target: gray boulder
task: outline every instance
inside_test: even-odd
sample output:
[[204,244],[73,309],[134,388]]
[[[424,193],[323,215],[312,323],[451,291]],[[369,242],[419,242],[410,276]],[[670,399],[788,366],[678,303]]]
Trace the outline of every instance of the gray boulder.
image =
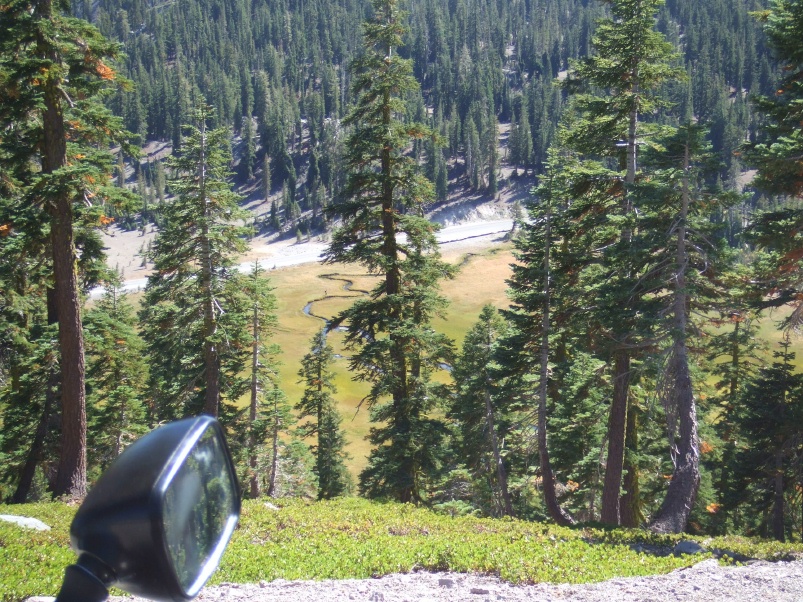
[[696,542],[689,540],[684,540],[677,543],[673,549],[673,553],[677,556],[684,555],[690,555],[701,554],[705,552],[705,548]]

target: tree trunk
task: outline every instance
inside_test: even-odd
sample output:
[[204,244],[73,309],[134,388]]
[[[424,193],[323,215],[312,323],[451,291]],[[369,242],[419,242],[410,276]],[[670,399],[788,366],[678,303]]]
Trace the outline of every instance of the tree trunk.
[[618,525],[620,520],[620,511],[619,507],[623,468],[625,444],[627,406],[630,372],[630,354],[622,349],[614,353],[614,387],[609,419],[607,436],[608,440],[608,449],[602,496],[601,521],[611,525]]
[[[545,233],[544,277],[543,285],[544,301],[542,316],[540,371],[538,417],[538,439],[539,459],[545,503],[549,516],[559,525],[566,526],[575,523],[574,519],[561,507],[557,499],[554,474],[551,467],[547,443],[547,413],[549,345],[550,324],[551,290],[550,280],[551,274],[551,206],[547,206]],[[551,204],[551,199],[546,201]]]
[[[393,414],[391,419],[395,424],[395,434],[391,445],[405,445],[404,456],[400,460],[397,470],[396,485],[398,499],[403,503],[411,502],[417,498],[415,459],[409,453],[410,449],[409,444],[411,411],[408,386],[407,364],[404,346],[405,342],[399,334],[391,332],[389,337],[391,342],[390,350],[394,382],[392,394]],[[390,148],[385,147],[381,153],[382,203],[382,222],[383,244],[382,253],[387,260],[387,270],[385,276],[385,295],[389,297],[398,295],[401,281],[399,269],[394,200],[395,184],[391,174],[392,160]],[[382,120],[385,127],[390,128],[392,121],[390,90],[385,90],[383,98]],[[390,324],[400,324],[401,318],[398,303],[390,303],[388,320]],[[393,48],[388,46],[385,53],[389,58],[392,54]]]
[[51,226],[51,237],[53,246],[56,301],[59,321],[59,340],[61,352],[62,421],[61,448],[54,493],[58,496],[83,497],[86,493],[86,427],[85,372],[83,336],[72,229],[72,209],[70,199],[63,197],[57,200],[58,207]]
[[[614,353],[614,388],[608,426],[608,453],[603,487],[601,517],[601,522],[613,525],[620,525],[620,494],[624,460],[630,369],[630,356],[627,351],[620,349]],[[627,141],[625,163],[625,181],[626,185],[621,206],[623,215],[626,219],[633,209],[630,187],[635,183],[637,160],[638,108],[634,107],[629,114]],[[635,65],[631,74],[632,87],[631,92],[635,97],[639,92],[639,76]],[[621,233],[621,240],[628,242],[632,239],[632,232],[628,224]]]
[[514,516],[511,499],[508,487],[507,477],[500,451],[495,426],[494,414],[491,402],[491,397],[486,385],[485,391],[486,423],[492,448],[500,490],[503,501],[503,511],[505,516]]
[[[84,349],[73,227],[72,199],[69,190],[58,190],[46,204],[51,222],[51,247],[54,270],[55,303],[59,326],[62,421],[60,455],[54,487],[54,495],[80,498],[86,494],[86,418]],[[48,73],[44,85],[42,172],[49,175],[66,166],[66,134],[59,81],[53,73]],[[59,53],[41,36],[37,41],[40,54],[55,65],[62,63]],[[35,17],[48,21],[53,18],[52,0],[39,0],[35,6]]]
[[[665,500],[649,527],[654,531],[662,533],[679,533],[684,531],[697,494],[700,479],[699,468],[699,442],[697,426],[696,406],[693,393],[686,343],[686,333],[688,321],[688,296],[685,277],[687,260],[686,243],[686,228],[690,198],[689,191],[688,172],[690,164],[689,147],[687,143],[684,154],[684,176],[682,186],[682,206],[677,233],[676,272],[675,281],[673,349],[668,368],[668,378],[672,379],[669,404],[676,409],[679,429],[677,440],[677,451],[674,460],[675,466]],[[673,428],[670,436],[674,435]]]
[[638,467],[636,461],[636,456],[638,452],[638,411],[635,405],[631,402],[628,407],[627,414],[627,423],[625,441],[624,469],[626,473],[623,481],[624,494],[620,497],[620,523],[622,527],[636,528],[643,522],[644,518],[640,506],[640,496],[638,472]]
[[675,466],[664,502],[650,525],[651,530],[661,533],[680,533],[684,531],[695,500],[700,479],[699,468],[699,442],[697,428],[696,406],[694,400],[685,344],[676,343],[676,348],[673,352],[674,372],[674,399],[673,403],[677,404],[679,430],[677,438],[677,449],[674,461]]
[[276,396],[277,392],[274,390],[274,425],[272,435],[272,456],[271,465],[267,495],[270,497],[274,497],[276,492],[276,484],[278,468],[278,449],[280,422],[277,405],[278,403]]
[[784,479],[783,466],[784,454],[782,449],[778,449],[775,454],[774,481],[774,499],[772,521],[772,525],[773,537],[778,541],[785,542],[784,515]]
[[[255,499],[260,496],[260,485],[257,471],[258,463],[258,459],[256,451],[257,443],[256,437],[254,431],[254,426],[257,418],[258,398],[258,391],[259,343],[259,316],[257,303],[255,304],[253,314],[252,331],[253,335],[252,354],[252,368],[249,414],[249,436],[248,447],[250,452],[249,457],[250,477],[249,481],[250,489],[250,498]],[[255,277],[257,268],[255,266]]]

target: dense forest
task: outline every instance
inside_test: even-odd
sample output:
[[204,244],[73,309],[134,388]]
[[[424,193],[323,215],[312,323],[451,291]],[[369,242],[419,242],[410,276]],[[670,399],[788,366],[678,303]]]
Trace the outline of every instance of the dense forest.
[[[123,74],[137,83],[133,92],[120,93],[108,102],[138,139],[180,143],[181,128],[191,107],[201,97],[216,108],[219,124],[233,129],[237,137],[237,179],[244,193],[265,197],[272,190],[273,210],[268,205],[258,212],[259,228],[278,229],[294,234],[326,227],[319,211],[342,191],[345,175],[341,169],[344,137],[337,126],[353,102],[350,64],[362,50],[360,28],[370,9],[368,3],[321,0],[292,2],[119,2],[105,1],[75,5],[75,14],[93,21],[104,35],[124,43]],[[494,196],[512,174],[526,178],[542,172],[548,149],[553,142],[565,95],[554,82],[567,71],[570,59],[589,54],[595,22],[607,11],[603,2],[568,0],[497,2],[482,0],[414,2],[405,7],[411,17],[399,52],[411,60],[420,88],[405,98],[409,118],[429,123],[446,141],[437,152],[421,140],[415,151],[418,157],[426,156],[425,173],[435,184],[438,202],[474,194]],[[710,123],[712,144],[725,160],[719,176],[733,188],[744,166],[733,154],[746,135],[754,136],[758,125],[747,100],[747,93],[771,93],[776,67],[758,23],[748,13],[763,7],[757,0],[722,1],[700,3],[670,2],[658,8],[656,28],[684,52],[680,58],[689,78],[684,82],[668,82],[665,94],[674,104],[673,114],[691,112]],[[145,207],[161,197],[164,184],[146,160],[144,174],[135,175]],[[500,150],[499,123],[510,129],[505,147]],[[126,219],[130,226],[152,214],[147,209]]]
[[[45,0],[0,1],[0,164],[0,496],[14,503],[47,496],[77,497],[131,440],[162,422],[204,412],[219,418],[228,431],[247,495],[330,497],[354,494],[428,505],[449,512],[647,527],[660,532],[745,533],[799,540],[803,531],[803,378],[793,350],[802,320],[803,1],[797,0],[666,0],[355,0],[79,2],[68,7]],[[297,373],[305,394],[292,400],[283,392],[275,334],[279,296],[258,262],[244,275],[233,267],[255,232],[297,236],[327,233],[325,261],[372,274],[374,289],[334,317],[313,339]],[[517,223],[507,308],[485,307],[460,347],[432,326],[449,303],[439,289],[457,270],[441,258],[429,214],[441,205],[533,188]],[[367,387],[363,405],[372,418],[368,464],[352,484],[328,332],[342,331],[351,375]],[[112,223],[129,230],[153,225],[158,233],[145,258],[154,267],[140,303],[122,293],[121,275],[106,267],[98,231]],[[778,321],[780,347],[769,344],[766,324]],[[102,283],[103,299],[87,304],[86,294]],[[254,213],[243,210],[244,200],[260,200]]]

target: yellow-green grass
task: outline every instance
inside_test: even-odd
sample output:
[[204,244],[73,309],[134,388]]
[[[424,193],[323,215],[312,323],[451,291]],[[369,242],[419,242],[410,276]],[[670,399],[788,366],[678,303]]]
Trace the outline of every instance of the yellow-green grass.
[[[282,351],[281,381],[283,389],[293,404],[303,395],[303,385],[297,376],[301,360],[308,351],[311,338],[324,324],[323,320],[303,313],[310,302],[310,313],[330,319],[376,285],[377,279],[351,265],[305,264],[283,269],[273,270],[269,274],[278,302],[278,326],[274,339]],[[469,253],[458,251],[446,253],[443,258],[461,268],[454,280],[443,282],[442,291],[450,303],[444,319],[435,320],[435,328],[460,343],[465,333],[475,322],[483,306],[488,303],[501,307],[505,305],[505,279],[509,277],[512,255],[508,245]],[[344,419],[348,452],[352,457],[348,467],[355,475],[365,467],[370,446],[365,439],[370,427],[368,408],[360,405],[368,390],[367,384],[353,381],[348,365],[348,351],[343,349],[343,333],[332,332],[329,339],[339,357],[335,363],[337,392],[335,396]],[[345,290],[347,280],[350,284],[349,290]]]
[[[282,350],[281,385],[293,405],[299,400],[304,390],[297,374],[301,359],[309,350],[310,338],[324,325],[323,320],[304,314],[304,307],[311,303],[311,313],[330,319],[377,283],[376,279],[352,265],[322,265],[315,263],[269,271],[278,302],[278,327],[274,340]],[[444,259],[460,268],[455,278],[442,283],[442,293],[450,301],[444,317],[434,320],[435,329],[455,340],[455,348],[459,350],[466,332],[474,325],[483,306],[489,303],[500,308],[508,306],[506,281],[510,276],[510,265],[513,261],[511,244],[501,244],[489,248],[444,250]],[[359,405],[367,392],[367,384],[353,381],[348,366],[348,351],[343,349],[343,333],[332,332],[329,339],[339,357],[335,363],[337,392],[335,396],[344,419],[348,451],[352,457],[348,467],[355,476],[365,467],[370,446],[365,439],[370,427],[368,408]],[[761,317],[757,338],[767,342],[768,350],[761,356],[768,364],[772,359],[772,351],[778,350],[782,335],[777,326],[778,322],[789,313],[789,309],[783,308]],[[795,361],[798,370],[803,370],[803,353],[798,353]],[[440,381],[449,382],[449,374],[438,375]],[[800,338],[794,338],[792,350],[800,346]],[[351,281],[351,290],[344,290],[345,281]],[[716,379],[712,377],[706,382],[710,387]],[[133,298],[138,303],[140,294]],[[245,397],[240,403],[248,403]]]
[[[298,374],[303,356],[308,353],[312,337],[325,323],[318,316],[328,319],[336,315],[377,284],[377,278],[353,265],[311,263],[269,271],[268,276],[276,294],[278,324],[273,340],[281,350],[280,385],[292,404],[296,404],[303,394],[303,383],[299,382]],[[458,350],[466,332],[476,321],[485,303],[504,308],[507,304],[505,280],[510,277],[510,264],[513,260],[511,246],[506,244],[487,248],[444,251],[444,260],[460,268],[456,277],[442,283],[442,294],[450,301],[444,317],[435,320],[434,328],[454,340]],[[371,447],[366,440],[370,425],[368,408],[360,404],[368,391],[368,384],[354,381],[348,367],[348,351],[343,348],[344,334],[336,331],[328,335],[338,357],[334,367],[337,390],[335,397],[344,420],[348,453],[352,456],[348,467],[355,476],[365,467]],[[138,306],[142,299],[142,292],[131,295],[131,302]],[[445,372],[437,378],[448,383],[449,375]],[[244,405],[249,401],[245,395],[238,403]],[[308,304],[311,315],[305,314],[304,309]]]
[[476,322],[483,307],[487,304],[500,308],[508,306],[506,281],[511,275],[510,264],[514,262],[511,245],[506,244],[469,252],[451,252],[443,254],[446,260],[461,268],[455,279],[442,283],[442,293],[450,302],[444,319],[435,320],[434,328],[452,338],[459,347],[465,334]]

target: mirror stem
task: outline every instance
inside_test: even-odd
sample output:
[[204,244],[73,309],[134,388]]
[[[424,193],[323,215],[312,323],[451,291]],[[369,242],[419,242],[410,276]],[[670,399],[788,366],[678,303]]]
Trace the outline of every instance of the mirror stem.
[[54,602],[105,602],[108,598],[108,586],[114,581],[109,569],[93,558],[82,554],[77,563],[67,567],[61,590]]

